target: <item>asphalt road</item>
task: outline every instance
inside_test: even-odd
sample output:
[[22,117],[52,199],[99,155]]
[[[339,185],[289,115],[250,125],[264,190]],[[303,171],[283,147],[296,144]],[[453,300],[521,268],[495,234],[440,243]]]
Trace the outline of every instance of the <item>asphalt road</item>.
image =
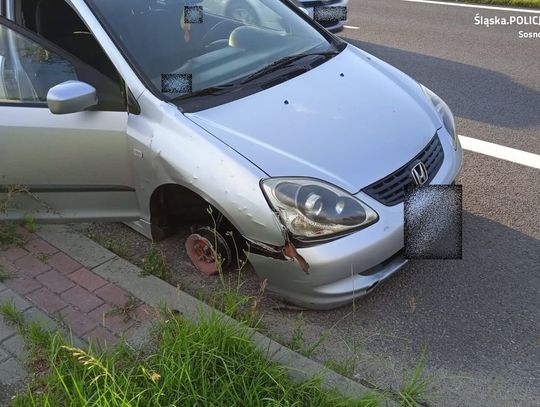
[[[537,406],[540,398],[540,170],[471,152],[465,152],[465,163],[459,180],[464,189],[463,260],[413,261],[369,296],[351,306],[328,312],[304,312],[306,330],[313,337],[333,327],[331,336],[342,340],[330,340],[322,349],[321,355],[346,355],[350,347],[359,346],[361,359],[356,369],[358,376],[378,381],[398,382],[403,368],[414,366],[423,348],[427,349],[426,372],[432,375],[438,394],[431,404],[445,406]],[[534,153],[540,154],[540,39],[519,39],[519,30],[540,32],[540,26],[503,26],[487,27],[475,25],[474,18],[477,13],[484,17],[517,15],[509,12],[404,2],[399,0],[350,0],[348,24],[360,29],[345,29],[339,35],[353,44],[394,65],[430,88],[446,100],[456,115],[459,134]]]
[[[369,295],[352,305],[325,312],[303,311],[303,335],[307,344],[318,339],[322,333],[327,337],[313,357],[322,361],[358,355],[355,375],[378,384],[398,387],[406,369],[414,367],[422,350],[426,349],[425,372],[432,380],[431,406],[537,406],[540,399],[540,170],[466,151],[463,170],[459,179],[464,191],[463,260],[413,261]],[[507,12],[403,2],[399,0],[350,0],[348,25],[360,28],[343,30],[339,35],[353,44],[396,66],[443,97],[455,112],[459,134],[540,155],[540,39],[518,39],[518,30],[540,31],[540,27],[497,26],[489,28],[473,24],[476,13],[485,17],[511,15]],[[166,254],[179,287],[194,294],[220,286],[216,279],[198,274],[181,252],[186,232],[158,244]],[[105,242],[109,239],[127,239],[135,252],[130,260],[141,263],[150,242],[121,225],[93,225],[90,232]],[[276,309],[266,304],[264,322],[274,337],[290,338],[291,332],[298,325],[299,311]],[[252,275],[246,285],[256,292],[257,283]]]

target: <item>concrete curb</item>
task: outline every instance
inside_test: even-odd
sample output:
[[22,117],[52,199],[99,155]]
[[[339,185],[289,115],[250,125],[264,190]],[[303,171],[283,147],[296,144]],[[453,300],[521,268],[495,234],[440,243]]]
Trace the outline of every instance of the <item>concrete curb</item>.
[[[191,296],[177,288],[154,276],[141,277],[139,268],[109,251],[90,239],[72,230],[64,225],[47,225],[40,228],[36,233],[43,238],[97,274],[121,287],[152,307],[158,307],[164,305],[171,309],[179,311],[185,317],[191,320],[196,321],[200,315],[206,315],[215,312],[235,326],[240,326],[237,321],[212,308],[205,303]],[[369,389],[278,343],[255,330],[251,330],[255,345],[271,360],[286,368],[291,378],[295,380],[302,381],[317,377],[321,377],[321,384],[324,388],[335,390],[344,396],[358,399],[365,395]]]

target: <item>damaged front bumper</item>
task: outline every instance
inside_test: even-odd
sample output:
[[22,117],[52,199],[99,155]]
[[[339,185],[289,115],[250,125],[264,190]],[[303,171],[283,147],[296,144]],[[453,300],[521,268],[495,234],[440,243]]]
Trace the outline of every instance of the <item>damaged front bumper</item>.
[[[361,199],[379,214],[379,221],[365,229],[333,241],[310,247],[297,247],[292,256],[269,256],[260,252],[248,254],[250,261],[260,278],[267,280],[267,289],[289,302],[311,309],[329,309],[344,305],[370,292],[381,282],[400,269],[407,261],[404,257],[404,203],[388,207],[361,192]],[[462,164],[462,150],[460,145],[454,150],[450,142],[450,137],[444,129],[440,129],[441,143],[443,147],[445,159],[437,174],[432,181],[433,185],[447,185],[452,184],[460,172]]]
[[369,228],[334,241],[312,247],[296,248],[298,254],[309,266],[307,274],[301,262],[295,259],[287,261],[259,254],[251,253],[249,259],[260,278],[267,280],[267,289],[289,302],[311,309],[330,309],[349,303],[354,299],[368,293],[379,283],[401,268],[406,262],[403,256],[403,204],[400,208],[391,208],[391,214]]

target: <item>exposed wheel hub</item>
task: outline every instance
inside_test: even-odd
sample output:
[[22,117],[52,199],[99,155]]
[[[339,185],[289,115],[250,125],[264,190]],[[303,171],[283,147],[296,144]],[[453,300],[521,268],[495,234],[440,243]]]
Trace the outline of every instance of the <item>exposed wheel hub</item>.
[[205,274],[212,275],[218,273],[218,268],[216,262],[217,261],[214,249],[210,241],[198,234],[191,234],[186,241],[186,248],[188,256],[197,269],[198,269]]
[[194,266],[203,273],[209,275],[214,275],[218,273],[220,269],[225,267],[230,263],[231,257],[231,252],[227,243],[223,237],[217,232],[208,227],[201,227],[188,237],[185,244],[186,250],[189,257]]

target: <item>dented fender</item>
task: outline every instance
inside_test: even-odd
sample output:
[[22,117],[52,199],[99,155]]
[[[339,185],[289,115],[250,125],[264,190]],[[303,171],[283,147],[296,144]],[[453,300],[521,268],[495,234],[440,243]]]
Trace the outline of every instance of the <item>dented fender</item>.
[[150,221],[150,209],[147,204],[154,190],[163,184],[177,184],[189,189],[199,195],[223,214],[246,239],[265,242],[270,245],[281,246],[286,245],[279,220],[268,204],[259,185],[260,180],[269,176],[259,168],[205,130],[185,117],[175,106],[157,99],[149,93],[144,93],[138,100],[146,116],[130,116],[130,135],[142,152],[134,162],[134,170],[138,173],[140,201],[145,203],[145,218]]

